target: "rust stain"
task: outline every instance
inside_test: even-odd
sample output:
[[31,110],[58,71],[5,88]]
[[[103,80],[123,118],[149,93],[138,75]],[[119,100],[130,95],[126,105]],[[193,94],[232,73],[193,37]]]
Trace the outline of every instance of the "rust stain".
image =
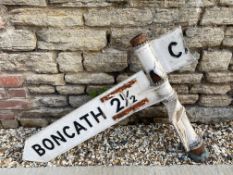
[[115,94],[120,93],[126,89],[132,87],[132,85],[136,83],[137,80],[135,79],[132,80],[122,86],[118,88],[112,92],[105,96],[100,99],[102,103],[103,102],[104,102],[112,98]]
[[149,100],[146,98],[136,103],[132,106],[123,111],[118,114],[114,116],[113,117],[114,121],[115,120],[119,119],[123,117],[131,112],[135,111],[136,110],[141,107],[147,103],[149,103]]
[[200,155],[205,151],[205,147],[202,143],[202,145],[196,148],[191,150],[190,152],[196,155]]

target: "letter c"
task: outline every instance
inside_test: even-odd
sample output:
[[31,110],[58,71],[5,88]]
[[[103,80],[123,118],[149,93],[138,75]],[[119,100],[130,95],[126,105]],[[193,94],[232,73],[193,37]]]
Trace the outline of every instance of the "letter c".
[[67,132],[68,128],[69,129],[71,128],[69,126],[65,126],[63,129],[63,133],[69,138],[74,138],[75,137],[75,133],[69,134]]
[[168,52],[169,50],[170,55],[176,58],[179,58],[182,54],[182,52],[180,52],[177,54],[174,53],[172,49],[174,45],[175,47],[177,44],[177,42],[171,42],[168,47]]

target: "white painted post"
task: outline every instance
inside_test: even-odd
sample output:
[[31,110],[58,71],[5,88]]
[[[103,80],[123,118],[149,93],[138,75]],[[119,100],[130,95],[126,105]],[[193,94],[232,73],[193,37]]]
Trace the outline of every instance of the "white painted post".
[[[180,138],[186,151],[190,152],[190,156],[193,160],[198,161],[204,161],[208,156],[207,152],[203,145],[202,141],[199,137],[195,132],[187,116],[184,106],[182,106],[178,98],[175,92],[170,96],[166,96],[169,97],[162,102],[165,106],[168,112],[169,118]],[[132,39],[131,43],[134,48],[135,53],[141,62],[145,70],[150,76],[155,86],[161,86],[165,81],[168,87],[170,84],[167,77],[166,72],[161,65],[153,52],[157,49],[152,47],[153,44],[149,43],[145,34],[141,34]],[[169,37],[164,36],[164,38],[161,38],[163,42],[159,43],[159,48],[163,47],[163,43],[168,43],[166,49],[165,57],[159,59],[166,59],[167,54],[172,51],[167,50],[169,49]],[[166,65],[167,64],[165,60],[162,60],[167,67],[173,69],[171,65]],[[174,35],[171,41],[177,45]],[[179,56],[174,54],[171,56],[177,56],[181,57],[183,52],[179,52]],[[182,50],[187,54],[187,48],[182,48]],[[164,88],[164,94],[166,91]],[[159,52],[162,50],[157,50]],[[162,53],[158,53],[161,55]],[[181,40],[182,42],[182,37]]]

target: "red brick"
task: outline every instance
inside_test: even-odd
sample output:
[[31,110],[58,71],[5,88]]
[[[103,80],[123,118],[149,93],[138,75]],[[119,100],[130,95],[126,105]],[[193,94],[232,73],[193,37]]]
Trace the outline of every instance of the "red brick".
[[23,88],[18,88],[16,89],[8,89],[8,93],[9,97],[13,98],[16,97],[24,97],[24,99],[27,95],[26,90]]
[[0,120],[12,120],[16,119],[16,117],[14,113],[10,112],[1,112],[0,115]]
[[0,114],[0,122],[1,124],[0,129],[2,125],[2,128],[8,129],[11,128],[17,128],[19,125],[16,115],[13,112],[9,111],[1,111]]
[[12,99],[10,100],[4,100],[0,101],[0,109],[27,109],[31,107],[31,104],[29,100],[17,99]]
[[21,87],[24,81],[24,79],[22,75],[0,75],[0,87]]

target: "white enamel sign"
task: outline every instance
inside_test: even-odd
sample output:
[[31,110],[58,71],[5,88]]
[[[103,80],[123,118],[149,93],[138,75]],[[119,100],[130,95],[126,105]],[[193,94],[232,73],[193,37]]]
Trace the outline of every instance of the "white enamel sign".
[[23,156],[23,160],[46,162],[65,152],[88,139],[124,119],[133,113],[159,102],[165,98],[168,94],[173,92],[170,86],[166,82],[155,89],[151,89],[150,83],[145,74],[141,71],[104,93],[77,109],[62,118],[28,139],[25,144]]
[[150,43],[151,48],[155,56],[166,72],[167,73],[169,73],[179,69],[184,66],[190,64],[195,61],[197,61],[190,52],[188,48],[186,46],[184,42],[184,40],[182,32],[181,27],[180,27],[169,33],[157,39],[152,40]]

